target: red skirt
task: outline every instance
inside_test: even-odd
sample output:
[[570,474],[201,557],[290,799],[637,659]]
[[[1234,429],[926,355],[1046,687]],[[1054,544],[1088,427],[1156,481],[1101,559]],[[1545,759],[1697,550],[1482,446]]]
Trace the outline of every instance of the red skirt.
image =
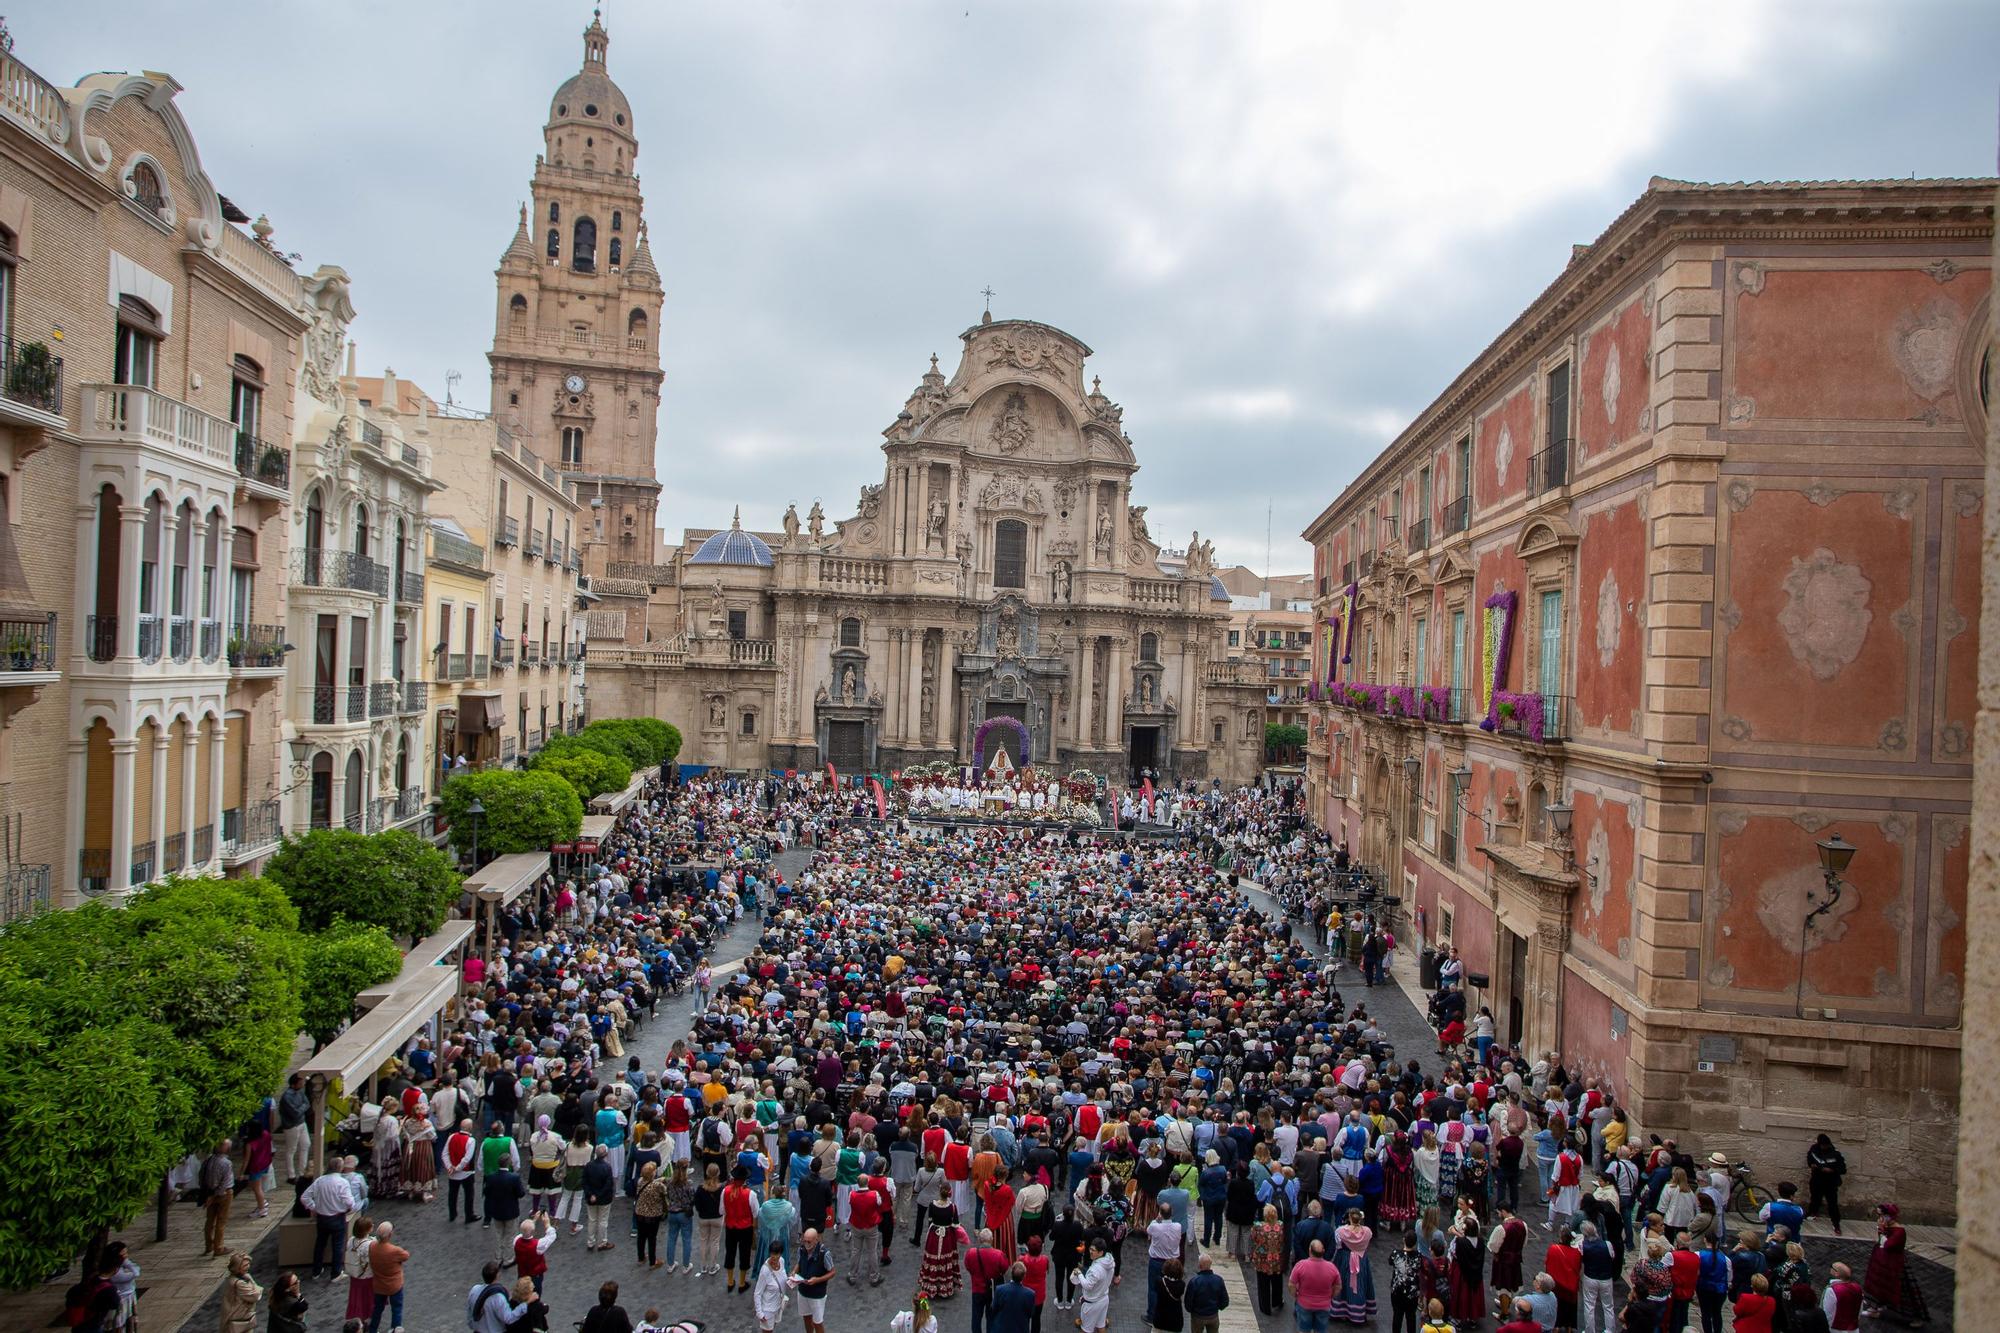
[[343,1319],[369,1319],[372,1315],[374,1307],[374,1295],[371,1278],[365,1277],[355,1278],[350,1276],[347,1305]]
[[1418,1215],[1415,1195],[1413,1174],[1409,1171],[1398,1171],[1392,1168],[1385,1171],[1385,1185],[1380,1206],[1380,1216],[1385,1222],[1412,1222]]

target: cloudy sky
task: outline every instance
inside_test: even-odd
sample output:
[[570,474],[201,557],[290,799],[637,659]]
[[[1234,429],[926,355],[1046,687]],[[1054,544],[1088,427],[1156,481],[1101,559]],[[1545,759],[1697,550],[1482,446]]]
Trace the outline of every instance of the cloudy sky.
[[[1298,529],[1561,269],[1571,243],[1592,239],[1656,174],[1697,180],[1984,175],[1994,171],[2000,5],[1927,0],[1843,3],[1404,5],[1217,0],[609,0],[610,69],[633,103],[654,252],[665,282],[665,395],[658,452],[667,529],[721,524],[739,502],[747,524],[772,528],[789,499],[850,513],[859,485],[880,478],[879,438],[935,350],[949,367],[990,283],[996,316],[1045,320],[1082,338],[1136,442],[1154,536],[1178,544],[1198,527],[1226,560],[1263,567],[1268,504],[1279,572],[1310,567]],[[11,11],[17,55],[58,83],[101,68],[170,71],[217,188],[276,224],[279,247],[351,273],[364,367],[391,365],[441,399],[454,369],[459,401],[485,406],[495,266],[513,231],[554,87],[578,67],[589,0],[274,0],[256,7],[202,0],[64,0]]]

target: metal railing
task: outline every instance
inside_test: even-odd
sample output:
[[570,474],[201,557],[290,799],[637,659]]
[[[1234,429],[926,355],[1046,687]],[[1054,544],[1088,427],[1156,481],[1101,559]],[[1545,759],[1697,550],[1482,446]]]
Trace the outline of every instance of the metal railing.
[[538,727],[531,731],[528,736],[527,747],[532,752],[540,749],[545,743],[545,729]]
[[1420,551],[1428,547],[1430,538],[1430,523],[1428,518],[1422,518],[1410,524],[1408,531],[1407,549],[1412,552]]
[[550,538],[545,558],[549,564],[558,566],[563,563],[564,555],[564,543],[559,539]]
[[313,687],[312,706],[312,721],[318,725],[331,725],[339,721],[357,722],[368,720],[368,688],[364,686],[351,686],[345,687],[318,685]]
[[244,625],[234,628],[229,636],[227,655],[229,666],[233,669],[282,667],[284,663],[285,627],[272,625]]
[[192,864],[196,869],[205,866],[214,858],[214,824],[206,824],[199,827],[194,831],[193,840]]
[[86,652],[91,661],[106,662],[115,660],[118,654],[118,635],[119,621],[116,615],[93,615],[86,617]]
[[356,832],[367,832],[369,813],[365,807],[360,807],[344,813],[338,826]]
[[512,667],[516,659],[516,646],[513,640],[500,640],[495,643],[494,652],[492,657],[493,665],[496,670],[506,670]]
[[1528,463],[1528,494],[1534,496],[1562,487],[1568,483],[1568,464],[1571,441],[1567,439],[1553,440],[1542,450],[1530,456]]
[[1476,691],[1468,689],[1450,689],[1448,693],[1445,722],[1456,724],[1462,724],[1472,720],[1478,706]]
[[0,393],[10,400],[53,415],[61,416],[63,360],[51,354],[46,344],[38,342],[22,343],[13,339],[0,340]]
[[538,530],[532,530],[527,534],[526,545],[526,553],[530,558],[543,556],[545,547],[545,541],[544,534]]
[[433,529],[431,535],[432,544],[431,557],[433,561],[444,560],[471,570],[484,570],[485,548],[456,535]]
[[506,546],[514,546],[518,544],[518,521],[510,516],[503,516],[494,534],[495,545]]
[[405,443],[401,447],[400,457],[403,463],[414,468],[419,467],[421,463],[421,455],[418,449],[412,445]]
[[383,441],[383,434],[378,425],[364,418],[360,421],[358,433],[363,443],[373,448],[379,449]]
[[1351,560],[1343,563],[1341,581],[1343,586],[1353,583],[1355,579],[1355,562]]
[[511,761],[516,758],[518,751],[518,744],[516,738],[510,735],[502,738],[500,750],[500,756],[503,761]]
[[446,669],[444,675],[447,680],[462,681],[469,676],[471,659],[468,653],[445,654]]
[[0,672],[47,672],[55,669],[56,613],[48,613],[44,619],[14,619],[0,620]]
[[345,689],[346,700],[345,717],[348,722],[360,722],[368,719],[368,687],[364,685],[351,685]]
[[398,682],[392,680],[372,682],[369,688],[369,717],[374,718],[382,718],[392,716],[397,712],[400,702],[400,691]]
[[176,615],[169,618],[169,654],[174,662],[186,662],[193,654],[194,624],[189,618]]
[[0,889],[0,925],[23,920],[47,910],[51,904],[51,867],[46,864],[36,865],[15,865],[7,867],[4,883],[4,889]]
[[133,846],[130,863],[130,884],[136,887],[151,882],[156,876],[156,844],[151,841]]
[[292,572],[296,586],[342,588],[382,596],[388,596],[388,572],[385,567],[368,557],[355,552],[313,547],[306,547],[294,553]]
[[425,793],[421,787],[409,787],[401,790],[395,799],[394,806],[394,819],[398,822],[414,817],[423,811]]
[[489,671],[489,660],[487,655],[481,654],[476,654],[472,656],[471,669],[473,678],[485,678]]
[[1471,496],[1463,495],[1445,507],[1442,517],[1441,535],[1449,536],[1468,530],[1471,508]]
[[406,680],[402,682],[400,711],[404,714],[421,714],[427,709],[427,682]]
[[569,570],[574,573],[580,573],[582,568],[582,553],[573,547],[569,553],[566,565]]
[[80,892],[87,896],[98,896],[109,890],[110,882],[111,852],[109,848],[81,848],[78,854],[78,883]]
[[257,848],[278,843],[281,835],[281,802],[277,797],[223,810],[222,837],[224,859],[242,858]]
[[268,444],[259,437],[240,431],[236,435],[234,454],[235,470],[241,478],[289,492],[291,455],[285,448]]
[[540,646],[537,642],[523,641],[520,647],[521,659],[524,666],[532,666],[537,664],[540,658]]
[[169,835],[163,840],[161,858],[161,874],[172,874],[183,870],[186,866],[185,856],[186,852],[187,835],[183,832]]
[[221,658],[223,638],[221,621],[215,619],[205,618],[198,621],[198,654],[203,661],[213,662]]
[[138,645],[137,654],[142,660],[150,663],[158,661],[162,654],[164,631],[161,616],[141,614],[138,624]]
[[411,571],[406,569],[400,577],[399,601],[410,604],[420,604],[423,600],[425,588],[425,574],[421,571]]

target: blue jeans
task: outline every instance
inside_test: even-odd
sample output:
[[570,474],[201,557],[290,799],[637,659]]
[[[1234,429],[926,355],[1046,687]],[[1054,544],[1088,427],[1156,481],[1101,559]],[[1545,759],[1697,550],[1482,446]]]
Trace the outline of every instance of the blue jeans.
[[1495,1042],[1495,1038],[1482,1036],[1473,1038],[1477,1062],[1482,1066],[1488,1065],[1488,1054]]
[[392,1312],[391,1324],[393,1328],[401,1328],[403,1324],[404,1293],[400,1290],[390,1295],[376,1294],[374,1298],[374,1306],[368,1333],[378,1333],[385,1310]]
[[[666,1214],[666,1233],[664,1263],[671,1264],[675,1263],[692,1264],[693,1214],[689,1212],[670,1213]],[[678,1242],[681,1257],[676,1261],[675,1250]]]
[[1307,1310],[1294,1304],[1295,1323],[1298,1333],[1327,1333],[1329,1326],[1329,1312],[1325,1310]]
[[1150,1326],[1154,1321],[1159,1286],[1166,1262],[1163,1258],[1149,1256],[1145,1322]]

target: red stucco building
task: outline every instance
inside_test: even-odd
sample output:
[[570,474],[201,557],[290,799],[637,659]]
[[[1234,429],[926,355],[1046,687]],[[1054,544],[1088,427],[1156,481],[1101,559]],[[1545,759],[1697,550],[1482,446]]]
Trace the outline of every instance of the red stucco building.
[[[1797,1171],[1806,1144],[1823,1129],[1847,1145],[1857,1199],[1894,1194],[1921,1212],[1949,1212],[1957,1115],[1986,417],[1983,388],[1995,192],[1991,180],[1702,185],[1656,179],[1305,531],[1316,552],[1319,621],[1309,779],[1313,811],[1390,880],[1424,941],[1457,945],[1506,1038],[1609,1080],[1641,1130],[1748,1157],[1772,1178]],[[1831,908],[1819,851],[1836,834],[1856,849]]]

